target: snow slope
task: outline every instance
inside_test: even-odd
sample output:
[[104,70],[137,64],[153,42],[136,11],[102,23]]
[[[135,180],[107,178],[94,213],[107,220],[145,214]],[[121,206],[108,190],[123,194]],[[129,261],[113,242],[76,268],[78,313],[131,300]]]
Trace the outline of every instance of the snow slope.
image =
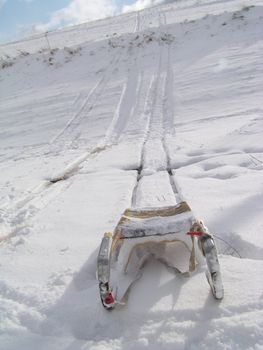
[[[0,79],[0,284],[0,349],[83,349],[263,349],[263,287],[261,275],[263,264],[262,214],[263,200],[262,92],[263,10],[260,1],[189,1],[177,2],[90,24],[95,30],[82,36],[83,26],[53,33],[52,50],[42,50],[30,40],[0,47],[1,51],[15,57],[1,60]],[[214,301],[208,288],[202,263],[190,279],[176,275],[154,260],[145,267],[143,278],[134,284],[126,307],[107,313],[100,305],[96,275],[96,259],[103,232],[113,230],[122,212],[132,204],[138,206],[162,206],[176,203],[185,197],[197,216],[202,218],[217,238],[226,296],[220,303]],[[176,183],[176,189],[171,186],[166,168],[170,168]],[[133,195],[139,169],[144,176]],[[74,43],[78,44],[70,49],[63,46]],[[29,53],[16,54],[22,48]]]

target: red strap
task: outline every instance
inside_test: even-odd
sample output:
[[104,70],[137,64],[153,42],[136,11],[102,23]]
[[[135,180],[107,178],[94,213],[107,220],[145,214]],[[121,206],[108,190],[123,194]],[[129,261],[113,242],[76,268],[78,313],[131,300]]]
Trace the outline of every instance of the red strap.
[[203,233],[202,232],[194,231],[191,231],[187,232],[187,235],[194,236],[202,236]]
[[114,297],[113,299],[112,293],[108,293],[107,297],[104,299],[104,303],[107,304],[111,304],[115,302]]

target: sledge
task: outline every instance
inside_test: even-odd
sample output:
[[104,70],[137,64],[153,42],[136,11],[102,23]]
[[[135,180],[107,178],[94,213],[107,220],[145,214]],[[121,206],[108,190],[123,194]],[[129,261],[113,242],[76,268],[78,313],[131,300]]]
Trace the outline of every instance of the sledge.
[[219,300],[222,299],[224,294],[216,246],[214,239],[202,222],[195,218],[189,206],[186,202],[182,202],[174,206],[170,206],[159,208],[152,208],[126,209],[118,223],[113,233],[108,232],[104,234],[99,251],[97,262],[97,275],[99,283],[99,291],[102,304],[107,310],[111,310],[117,305],[123,305],[126,303],[129,290],[132,285],[142,274],[142,268],[146,261],[152,257],[161,261],[171,268],[180,273],[188,275],[196,269],[197,262],[196,257],[197,249],[200,249],[202,254],[206,259],[208,269],[206,275],[214,297]]

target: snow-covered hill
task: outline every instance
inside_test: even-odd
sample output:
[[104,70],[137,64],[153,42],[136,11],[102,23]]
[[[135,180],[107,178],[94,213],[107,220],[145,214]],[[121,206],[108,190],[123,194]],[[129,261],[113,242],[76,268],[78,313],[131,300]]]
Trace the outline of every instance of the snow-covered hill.
[[[0,91],[0,340],[0,350],[49,349],[95,350],[108,349],[263,349],[263,286],[261,274],[263,263],[262,215],[263,207],[263,111],[262,107],[263,93],[263,9],[259,1],[177,1],[177,2],[89,24],[84,36],[84,25],[50,34],[51,51],[30,40],[1,46]],[[143,278],[134,284],[126,307],[108,313],[101,307],[96,278],[96,259],[103,232],[113,230],[123,211],[131,205],[131,199],[141,161],[142,147],[145,155],[144,176],[137,190],[136,206],[162,206],[176,203],[166,171],[168,153],[173,175],[184,196],[198,217],[202,218],[217,238],[226,296],[222,302],[215,302],[209,291],[202,264],[190,278],[175,275],[156,260],[145,266]]]

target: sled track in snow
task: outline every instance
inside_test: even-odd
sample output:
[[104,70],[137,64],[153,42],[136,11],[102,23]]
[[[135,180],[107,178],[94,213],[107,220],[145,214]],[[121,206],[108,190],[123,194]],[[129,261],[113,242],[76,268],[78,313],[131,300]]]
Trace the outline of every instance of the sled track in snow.
[[38,185],[25,191],[25,195],[10,203],[10,202],[3,203],[1,207],[1,217],[2,223],[0,223],[0,244],[6,241],[10,238],[19,234],[27,234],[30,226],[30,221],[37,213],[48,205],[51,200],[55,198],[68,188],[73,183],[65,180],[69,180],[73,176],[77,174],[80,166],[83,162],[88,161],[107,148],[106,146],[95,146],[93,149],[81,155],[81,156],[71,163],[63,170],[51,179],[43,181]]
[[[184,200],[183,196],[180,190],[173,172],[169,153],[169,149],[167,141],[167,137],[174,135],[174,127],[173,118],[174,114],[173,81],[173,70],[171,64],[171,47],[170,44],[165,52],[162,48],[160,53],[157,74],[152,76],[152,80],[148,92],[148,94],[145,105],[145,111],[150,110],[151,112],[148,118],[146,126],[146,134],[142,145],[140,165],[137,171],[137,180],[133,190],[131,201],[131,207],[136,207],[137,203],[137,194],[139,183],[143,176],[148,176],[144,173],[147,162],[147,145],[155,139],[161,141],[160,159],[164,153],[165,157],[163,164],[159,164],[159,168],[153,169],[153,172],[166,170],[169,176],[170,185],[177,203]],[[237,250],[224,239],[216,235],[214,235],[220,254],[229,255],[240,258],[242,257]]]
[[140,23],[141,19],[140,17],[140,13],[138,10],[136,14],[136,18],[134,32],[136,32],[140,31]]
[[[172,189],[177,202],[182,199],[172,172],[167,144],[166,143],[166,133],[173,134],[173,109],[172,96],[170,91],[173,84],[173,75],[171,74],[170,55],[170,45],[166,51],[161,46],[157,72],[153,75],[145,105],[145,114],[150,111],[146,125],[145,137],[142,145],[140,165],[138,171],[137,181],[132,194],[131,206],[136,208],[138,186],[141,178],[148,173],[150,174],[159,171],[167,171]],[[149,150],[151,147],[151,143],[160,143],[161,148],[159,154],[159,161],[156,159],[151,159],[151,154]],[[155,168],[149,169],[147,167],[152,164],[155,165]]]
[[[68,122],[64,129],[59,132],[51,142],[51,144],[55,144],[59,142],[60,138],[64,140],[63,143],[67,142],[70,138],[71,143],[75,141],[78,137],[78,133],[74,136],[74,132],[80,125],[83,119],[88,117],[90,113],[93,109],[97,103],[99,98],[105,90],[112,75],[114,71],[121,59],[123,55],[123,51],[119,49],[115,55],[101,78],[100,78],[87,95],[79,109]],[[73,138],[71,137],[73,133]]]
[[137,110],[138,101],[142,84],[142,73],[139,69],[138,64],[138,53],[137,51],[134,58],[134,62],[131,62],[131,57],[128,64],[128,77],[123,87],[121,97],[114,115],[110,125],[105,135],[105,144],[113,144],[117,142],[123,134],[127,126]]

